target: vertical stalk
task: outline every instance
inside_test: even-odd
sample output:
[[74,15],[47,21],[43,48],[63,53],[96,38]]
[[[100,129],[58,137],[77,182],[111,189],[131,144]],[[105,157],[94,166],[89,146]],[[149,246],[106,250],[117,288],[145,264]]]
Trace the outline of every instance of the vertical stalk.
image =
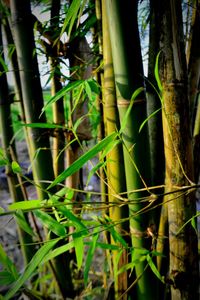
[[[19,201],[25,200],[22,187],[19,183],[17,175],[12,170],[11,165],[12,159],[12,155],[11,150],[16,154],[15,149],[15,144],[13,138],[14,134],[12,125],[12,121],[10,105],[11,105],[10,100],[7,81],[5,70],[4,71],[0,65],[1,72],[0,81],[0,124],[2,136],[2,143],[6,158],[7,158],[9,163],[6,166],[6,172],[10,194],[14,202]],[[34,247],[29,245],[32,241],[32,237],[20,228],[18,226],[18,231],[19,239],[25,264],[27,264],[31,259],[35,252]],[[0,48],[3,48],[2,42],[1,27],[1,18],[0,20]],[[1,56],[4,60],[3,50]],[[27,222],[29,221],[25,216]]]
[[[113,1],[107,0],[106,4],[112,50],[115,80],[117,95],[117,100],[121,125],[128,108],[133,92],[140,87],[143,87],[143,72],[137,18],[137,1],[125,3],[126,5],[120,1],[115,0]],[[124,148],[124,157],[126,177],[127,190],[129,194],[129,200],[135,200],[135,204],[129,204],[130,226],[130,230],[132,238],[132,244],[135,249],[142,249],[145,245],[145,234],[147,226],[147,217],[142,215],[134,215],[140,211],[142,207],[140,199],[144,194],[134,192],[134,190],[144,187],[144,181],[148,184],[146,180],[150,178],[149,163],[149,147],[148,143],[147,126],[139,135],[139,128],[146,117],[146,102],[143,93],[140,98],[135,99],[133,107],[126,120],[126,126],[123,132],[122,137]],[[142,262],[137,264],[135,268],[137,277],[141,277],[137,284],[137,291],[138,299],[153,299],[150,283],[151,281],[148,272],[144,271],[146,263]]]
[[169,273],[169,281],[171,284],[171,300],[185,300],[198,298],[198,257],[197,236],[195,231],[190,223],[182,229],[184,225],[196,212],[196,207],[195,198],[193,193],[185,193],[180,191],[181,187],[192,184],[193,180],[193,167],[192,144],[189,125],[189,103],[187,85],[188,82],[187,73],[185,51],[184,53],[181,1],[170,1],[166,0],[162,2],[162,24],[161,39],[163,52],[162,53],[162,69],[161,76],[163,91],[163,124],[166,165],[165,183],[167,192],[178,191],[165,197],[168,203],[169,239],[170,264]]
[[[102,2],[102,12],[103,20],[102,18],[103,30],[103,49],[104,71],[104,84],[103,88],[104,110],[105,119],[107,131],[107,135],[112,133],[119,129],[120,125],[119,120],[119,115],[117,107],[117,103],[115,87],[114,73],[113,68],[112,55],[109,32],[108,27],[108,22],[106,12],[106,1],[104,0]],[[123,221],[123,218],[128,218],[128,211],[127,206],[120,206],[119,201],[115,195],[117,195],[125,191],[126,182],[125,177],[124,163],[123,156],[123,150],[121,144],[117,144],[107,157],[107,163],[108,197],[110,204],[109,214],[113,222]],[[123,272],[123,273],[119,275],[115,281],[115,296],[117,300],[128,288],[128,283],[127,272]],[[128,254],[126,250],[124,250],[120,258],[117,268],[119,269],[128,262]],[[122,223],[116,227],[120,234],[124,235],[128,229],[127,223]],[[113,257],[113,265],[116,264],[117,254],[114,250]],[[122,298],[126,299],[127,295]],[[114,243],[113,239],[111,243]]]
[[[64,162],[65,152],[63,151],[65,138],[62,130],[58,129],[54,131],[53,146],[53,159],[54,173],[56,178],[64,169]],[[52,49],[52,54],[53,54],[50,58],[51,71],[53,74],[51,82],[51,95],[54,96],[62,88],[61,79],[60,65],[58,55],[58,49],[57,45],[51,45]],[[53,123],[60,125],[64,125],[65,123],[64,107],[63,98],[61,98],[53,104]],[[50,24],[52,29],[54,28],[55,31],[58,31],[58,27],[60,7],[60,0],[53,0],[51,6],[51,20]]]
[[[11,14],[12,30],[16,47],[19,67],[24,107],[26,118],[26,122],[29,123],[41,122],[45,123],[46,119],[44,113],[39,119],[43,105],[43,98],[39,75],[38,66],[36,57],[33,53],[33,49],[35,49],[35,45],[31,20],[32,20],[29,1],[24,0],[22,1],[15,0],[10,2]],[[39,198],[43,199],[46,198],[45,188],[49,185],[43,181],[53,180],[53,176],[52,159],[50,150],[49,137],[45,131],[37,128],[27,128],[30,155],[33,167],[33,173]],[[24,47],[25,43],[27,47]]]

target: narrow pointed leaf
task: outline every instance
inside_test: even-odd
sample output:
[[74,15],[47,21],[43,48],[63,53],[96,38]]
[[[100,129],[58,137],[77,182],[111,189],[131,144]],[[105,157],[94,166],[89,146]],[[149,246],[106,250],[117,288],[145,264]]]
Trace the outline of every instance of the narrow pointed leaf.
[[61,237],[64,237],[66,235],[66,231],[65,227],[48,214],[47,213],[43,211],[37,210],[38,211],[34,211],[34,213],[36,216],[36,217],[40,219],[44,226],[45,226],[51,231],[57,235]]
[[133,94],[131,98],[129,106],[126,112],[121,125],[120,133],[122,133],[126,127],[127,122],[128,118],[129,115],[132,109],[134,102],[134,101],[139,94],[143,91],[145,90],[143,89],[145,88],[141,87],[137,89]]
[[31,278],[31,277],[34,273],[35,269],[39,266],[43,259],[48,253],[55,245],[58,241],[58,239],[54,240],[52,240],[48,242],[39,249],[33,257],[30,262],[27,266],[25,270],[21,275],[15,282],[14,284],[4,297],[4,300],[8,300],[11,299],[22,286],[27,280]]
[[91,159],[101,151],[109,144],[115,141],[117,135],[118,134],[114,133],[105,138],[96,145],[91,149],[84,154],[72,164],[56,178],[48,188],[49,189],[57,184],[61,182],[79,170],[87,161]]
[[23,212],[18,210],[15,214],[15,218],[18,225],[21,229],[30,235],[33,236],[35,235],[32,228],[31,228],[26,219],[23,213]]
[[16,161],[12,161],[11,168],[12,166],[12,171],[15,173],[21,173],[22,171],[21,167],[20,166]]
[[156,60],[154,72],[157,84],[160,91],[162,92],[162,86],[161,81],[159,75],[159,59],[161,51],[160,50],[156,57]]
[[150,255],[148,253],[147,258],[147,260],[150,267],[153,272],[161,282],[165,283],[164,279],[163,278],[159,272],[152,259]]
[[83,237],[76,235],[76,233],[74,233],[73,236],[73,238],[75,250],[76,257],[78,270],[80,270],[80,269],[82,265],[84,253],[84,248]]
[[96,247],[97,242],[99,237],[99,233],[95,232],[97,231],[95,229],[92,237],[92,241],[90,245],[90,247],[88,251],[86,260],[85,264],[84,273],[84,283],[86,287],[87,285],[89,272],[90,268],[94,255]]

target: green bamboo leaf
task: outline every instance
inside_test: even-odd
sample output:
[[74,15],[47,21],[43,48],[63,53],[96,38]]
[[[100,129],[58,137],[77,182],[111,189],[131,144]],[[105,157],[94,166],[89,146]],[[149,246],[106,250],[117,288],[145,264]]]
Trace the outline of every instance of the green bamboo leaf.
[[12,161],[11,165],[12,169],[13,172],[16,173],[21,173],[22,171],[21,167],[20,166],[16,161]]
[[84,248],[83,237],[78,235],[77,233],[76,235],[76,231],[73,235],[73,238],[75,250],[76,257],[78,270],[80,270],[80,269],[82,265],[84,254]]
[[[96,244],[96,248],[100,248],[106,250],[112,250],[110,251],[116,250],[120,250],[121,248],[122,247],[112,244],[110,244],[97,242]],[[91,244],[91,242],[84,242],[86,246],[87,245],[90,246]]]
[[[0,55],[0,64],[2,65],[4,72],[8,72],[8,67],[3,58],[1,54]],[[1,73],[2,75],[2,72]]]
[[84,82],[85,91],[90,101],[92,98],[92,91],[90,85],[87,80]]
[[43,108],[41,114],[48,108],[46,107],[48,107],[57,101],[67,93],[73,89],[77,87],[83,83],[85,81],[81,80],[77,80],[77,81],[69,83],[69,84],[57,92],[56,95],[51,98],[46,104]]
[[10,272],[6,271],[1,271],[0,274],[0,286],[4,286],[12,284],[15,280],[16,280]]
[[86,81],[90,88],[91,92],[97,95],[99,95],[100,91],[100,89],[99,85],[96,80],[95,80],[91,78]]
[[66,127],[61,125],[46,123],[29,123],[25,124],[20,124],[25,127],[36,128],[40,128],[55,129],[59,128],[62,129],[66,129]]
[[42,262],[42,263],[46,263],[48,261],[53,259],[57,256],[62,254],[70,250],[74,247],[74,241],[72,241],[70,242],[65,245],[63,245],[54,249],[49,253],[45,256]]
[[91,241],[90,245],[87,255],[85,264],[84,273],[84,283],[86,287],[87,285],[89,272],[90,268],[94,255],[97,243],[99,236],[99,232],[98,234],[97,229],[94,229],[92,237],[92,243]]
[[81,231],[80,235],[84,235],[88,233],[88,230],[86,226],[82,223],[80,219],[76,216],[68,209],[64,206],[59,206],[58,209],[61,213],[71,221],[72,221],[74,228],[75,226],[77,230]]
[[21,201],[10,204],[8,207],[9,210],[23,210],[21,211],[33,210],[37,208],[40,208],[41,207],[43,202],[39,200],[29,200],[27,201]]
[[72,164],[64,171],[49,185],[48,189],[52,188],[52,187],[61,182],[65,180],[65,179],[73,174],[79,170],[87,161],[91,159],[95,156],[101,151],[109,144],[111,143],[116,139],[117,135],[116,133],[112,133],[112,134],[106,137],[102,140],[96,145],[91,149],[84,154]]
[[145,124],[156,114],[162,109],[160,108],[158,109],[151,114],[144,120],[140,126],[139,130],[139,134],[140,133]]
[[11,274],[12,274],[13,278],[16,280],[19,276],[19,275],[16,269],[15,265],[7,255],[3,248],[1,244],[0,245],[0,261],[4,268]]
[[139,94],[145,90],[143,89],[145,88],[141,87],[137,89],[133,94],[131,98],[129,106],[127,110],[123,119],[119,133],[121,134],[124,130],[126,127],[127,122],[128,118],[133,106],[134,102],[134,101]]
[[118,144],[122,143],[122,140],[118,139],[119,140],[114,140],[113,142],[108,144],[109,145],[106,145],[105,149],[104,149],[99,157],[100,160],[103,160],[107,155],[111,150],[112,152],[112,148],[113,150]]
[[4,208],[0,207],[0,214],[4,213],[5,212]]
[[194,216],[191,220],[191,224],[195,231],[198,236],[197,224],[196,219]]
[[35,269],[41,264],[44,258],[55,245],[58,241],[60,239],[55,239],[57,240],[53,240],[49,241],[40,248],[33,257],[30,262],[27,266],[25,270],[15,282],[14,284],[4,297],[4,300],[8,300],[12,298],[21,287],[27,280],[31,278],[31,277],[34,273]]
[[45,226],[54,233],[59,236],[62,237],[66,236],[66,231],[65,227],[53,218],[50,215],[43,211],[37,210],[38,211],[34,211],[34,213],[36,216],[36,217],[40,219],[44,226]]
[[151,269],[158,279],[163,283],[165,283],[164,279],[159,272],[153,261],[151,256],[150,256],[148,253],[146,258],[149,265]]
[[80,8],[81,2],[81,0],[73,0],[73,1],[70,6],[67,12],[62,29],[60,35],[61,37],[65,31],[67,27],[69,27],[68,32],[68,36],[70,36],[72,28],[74,24]]
[[33,236],[35,235],[32,228],[31,228],[26,219],[22,211],[18,210],[19,211],[15,212],[15,218],[18,225],[21,229],[30,235]]
[[105,166],[107,162],[105,161],[101,162],[100,162],[95,166],[91,169],[88,175],[86,186],[87,186],[89,182],[92,177],[96,172],[97,170]]
[[162,86],[161,81],[159,75],[159,59],[161,51],[159,51],[156,57],[156,60],[154,72],[157,84],[160,91],[161,93],[162,91]]

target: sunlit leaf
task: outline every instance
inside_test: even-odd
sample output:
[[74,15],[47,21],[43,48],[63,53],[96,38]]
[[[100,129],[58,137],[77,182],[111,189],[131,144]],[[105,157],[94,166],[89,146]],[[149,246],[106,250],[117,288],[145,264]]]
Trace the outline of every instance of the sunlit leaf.
[[57,256],[62,254],[70,250],[74,247],[74,241],[72,241],[66,244],[56,248],[56,249],[53,250],[45,256],[42,262],[43,263],[45,263],[50,260],[56,257]]
[[91,241],[89,249],[87,255],[85,264],[84,273],[84,282],[85,286],[87,286],[88,278],[88,276],[90,268],[94,255],[96,247],[97,242],[99,237],[99,232],[98,234],[97,229],[94,229],[94,231],[92,237],[92,241]]
[[125,115],[121,124],[120,132],[118,133],[122,133],[126,127],[127,121],[133,106],[134,102],[134,101],[140,93],[144,91],[144,89],[145,88],[141,87],[137,89],[133,94],[131,98],[129,106],[125,114]]
[[144,120],[140,126],[139,131],[140,133],[142,129],[147,122],[155,115],[162,109],[160,108],[158,109],[151,114]]
[[39,200],[30,200],[26,201],[23,201],[15,202],[9,205],[8,208],[10,210],[32,210],[38,208],[40,208],[42,204],[43,203]]
[[21,229],[30,235],[33,236],[35,235],[32,228],[31,228],[26,219],[22,211],[18,210],[15,214],[15,218],[17,223]]
[[76,87],[77,87],[83,83],[85,81],[81,80],[77,80],[73,82],[71,82],[66,86],[57,92],[56,95],[51,98],[46,104],[43,108],[42,110],[42,114],[47,108],[47,107],[51,105],[57,101],[62,97],[64,96],[70,91]]
[[82,236],[78,236],[75,232],[73,235],[73,238],[75,250],[76,257],[78,270],[80,270],[80,269],[82,265],[84,254],[84,247],[83,238]]
[[12,161],[11,166],[14,173],[21,173],[22,171],[21,167],[20,166],[16,161]]
[[35,214],[37,218],[39,218],[44,226],[45,226],[51,231],[57,235],[61,237],[67,236],[66,235],[66,231],[65,227],[48,214],[46,212],[39,210],[35,211],[34,210],[34,215]]
[[73,174],[79,170],[87,161],[91,159],[101,151],[110,143],[114,141],[116,139],[117,135],[116,133],[113,133],[102,140],[91,149],[84,154],[78,159],[73,163],[64,171],[52,182],[48,188],[49,189],[59,183],[65,180],[65,179]]
[[157,84],[160,91],[162,92],[162,86],[159,74],[159,59],[161,52],[160,50],[156,57],[156,60],[154,72]]
[[147,261],[151,269],[156,276],[161,282],[165,283],[164,279],[159,272],[152,259],[150,255],[148,253],[147,256]]
[[41,128],[54,129],[61,128],[59,129],[67,128],[64,126],[55,124],[45,123],[28,123],[24,124],[20,124],[25,127],[36,128]]

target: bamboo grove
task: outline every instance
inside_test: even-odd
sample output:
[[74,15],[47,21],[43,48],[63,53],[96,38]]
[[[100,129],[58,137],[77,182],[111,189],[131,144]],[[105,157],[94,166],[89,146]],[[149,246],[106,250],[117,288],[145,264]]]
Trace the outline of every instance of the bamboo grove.
[[[16,221],[18,241],[15,247],[19,247],[23,258],[23,266],[19,269],[3,242],[0,246],[0,299],[127,299],[149,300],[153,299],[188,300],[198,299],[199,279],[198,244],[198,229],[197,222],[199,214],[196,207],[200,165],[200,107],[199,96],[200,74],[200,1],[158,0],[129,1],[111,0],[47,0],[43,1],[17,0],[0,0],[0,33],[0,131],[1,137],[0,166],[5,168],[12,203],[0,208],[0,220],[7,217]],[[18,124],[26,141],[33,178],[26,177],[21,166],[20,154],[16,145],[17,136],[13,116],[13,107],[17,108],[19,119]],[[50,97],[45,99],[39,68],[41,52],[48,70],[47,86]],[[90,178],[96,178],[100,190],[89,189]],[[30,200],[27,183],[35,188],[35,198]],[[9,79],[12,73],[12,85]]]

